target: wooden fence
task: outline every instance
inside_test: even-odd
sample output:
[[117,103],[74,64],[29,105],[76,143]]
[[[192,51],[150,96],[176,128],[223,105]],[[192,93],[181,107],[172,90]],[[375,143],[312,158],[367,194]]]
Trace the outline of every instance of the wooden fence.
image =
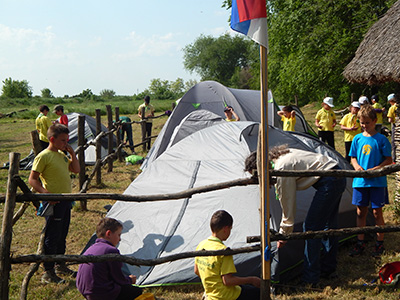
[[[166,257],[149,260],[138,259],[122,255],[87,256],[75,255],[44,255],[42,250],[43,234],[36,255],[26,255],[11,257],[10,252],[12,237],[12,227],[22,215],[24,210],[20,209],[27,206],[30,202],[35,203],[39,201],[65,201],[107,199],[138,202],[170,200],[184,198],[190,198],[193,194],[201,193],[238,186],[253,184],[258,184],[258,179],[255,177],[238,179],[233,181],[219,183],[190,189],[172,194],[150,195],[141,196],[135,195],[105,194],[33,194],[18,175],[20,154],[16,153],[10,153],[10,164],[6,195],[0,195],[0,202],[5,202],[0,243],[0,299],[8,300],[8,289],[9,273],[11,269],[11,264],[32,263],[30,268],[22,283],[20,299],[26,299],[29,280],[37,270],[40,263],[46,261],[77,263],[110,261],[120,261],[134,265],[152,266],[180,259],[191,258],[197,256],[222,255],[232,255],[245,252],[260,251],[260,245],[233,249],[214,251],[195,251],[171,255]],[[377,232],[389,232],[400,231],[400,226],[372,226],[361,228],[348,228],[316,232],[294,233],[287,235],[282,235],[272,232],[270,241],[297,239],[321,238],[332,235],[353,235],[358,233]],[[391,165],[375,171],[360,171],[340,170],[318,171],[271,171],[271,176],[326,176],[349,177],[375,177],[389,174],[400,170],[400,165]],[[22,203],[18,212],[14,214],[15,207],[18,202]],[[248,242],[256,242],[258,237],[249,237]],[[23,193],[17,193],[18,186]]]

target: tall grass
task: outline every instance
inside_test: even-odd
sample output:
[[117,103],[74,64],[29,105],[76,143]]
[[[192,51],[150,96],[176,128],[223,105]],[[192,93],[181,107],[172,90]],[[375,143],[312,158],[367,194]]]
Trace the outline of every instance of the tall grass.
[[[143,104],[143,100],[133,100],[132,97],[124,96],[117,96],[111,99],[93,98],[84,99],[79,97],[73,98],[48,98],[34,97],[30,99],[0,99],[0,114],[7,114],[13,112],[17,112],[11,116],[11,118],[20,119],[35,119],[39,112],[39,106],[45,104],[50,108],[50,113],[48,116],[52,119],[56,119],[57,117],[52,111],[53,107],[58,104],[63,104],[65,113],[77,112],[92,116],[95,116],[95,109],[100,109],[102,115],[106,115],[106,105],[111,105],[113,109],[119,106],[120,115],[128,115],[137,114],[139,105]],[[161,113],[167,110],[171,110],[173,101],[171,100],[151,100],[151,104],[155,107],[156,114]]]

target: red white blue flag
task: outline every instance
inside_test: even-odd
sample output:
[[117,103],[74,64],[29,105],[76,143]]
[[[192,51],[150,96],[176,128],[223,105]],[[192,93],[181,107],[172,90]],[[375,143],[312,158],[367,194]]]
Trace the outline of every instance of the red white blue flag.
[[244,34],[248,36],[253,40],[266,48],[268,47],[267,24],[266,0],[232,0],[231,28],[236,31]]

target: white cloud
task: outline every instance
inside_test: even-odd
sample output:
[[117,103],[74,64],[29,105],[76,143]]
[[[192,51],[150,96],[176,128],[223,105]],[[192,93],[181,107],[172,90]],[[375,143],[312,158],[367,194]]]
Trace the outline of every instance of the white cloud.
[[143,56],[158,57],[165,55],[169,56],[174,54],[173,53],[177,50],[181,49],[181,45],[176,41],[178,35],[172,33],[168,33],[164,35],[153,35],[149,37],[146,37],[139,35],[135,32],[132,32],[125,38],[130,44],[126,47],[132,50],[128,51],[129,52],[115,53],[112,58],[119,62],[132,59]]

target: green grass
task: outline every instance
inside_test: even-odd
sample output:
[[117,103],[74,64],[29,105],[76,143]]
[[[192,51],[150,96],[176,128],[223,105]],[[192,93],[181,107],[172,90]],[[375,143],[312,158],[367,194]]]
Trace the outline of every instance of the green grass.
[[[281,293],[272,299],[332,299],[399,299],[397,288],[380,285],[367,285],[377,276],[379,268],[385,263],[400,260],[398,241],[400,237],[400,233],[387,233],[385,240],[386,254],[380,259],[372,259],[370,255],[373,244],[373,237],[369,239],[366,254],[359,257],[351,258],[346,254],[351,247],[350,243],[340,249],[338,257],[338,271],[340,279],[321,281],[326,287],[313,290],[305,288],[297,284],[297,279],[281,287]],[[30,142],[30,131],[35,130],[34,123],[38,103],[32,103],[28,108],[34,111],[30,119],[25,119],[18,114],[14,118],[0,118],[0,164],[8,161],[9,152],[19,152],[23,158],[29,153],[31,147]],[[95,226],[99,219],[105,215],[104,205],[113,204],[111,200],[94,200],[88,202],[89,211],[81,211],[78,204],[73,208],[70,231],[67,241],[67,254],[79,254],[95,230]],[[12,252],[14,256],[36,253],[37,244],[44,220],[36,216],[32,205],[13,228]],[[103,184],[99,186],[92,185],[88,193],[122,193],[135,177],[141,172],[138,166],[126,166],[124,162],[114,162],[114,172],[107,173],[105,168],[102,173]],[[75,281],[70,278],[65,285],[45,285],[40,282],[42,268],[33,277],[29,286],[28,299],[83,299],[75,287]],[[163,300],[179,300],[200,299],[202,294],[202,288],[198,285],[150,288],[148,290],[156,294],[157,298]],[[23,278],[29,267],[28,265],[13,265],[10,275],[10,299],[19,299],[20,287]],[[105,104],[111,103],[114,110],[115,102],[96,103],[62,103],[69,109],[75,106],[77,111],[99,108],[105,109]],[[320,108],[320,104],[310,104],[302,108],[305,117],[313,127],[315,113]],[[138,121],[135,107],[142,101],[126,101],[125,106],[121,102],[116,103],[121,107],[125,107],[130,113],[123,113]],[[344,154],[343,132],[337,127],[335,131],[336,148],[338,152]],[[385,207],[385,217],[387,224],[398,224],[397,217],[393,214],[392,204]],[[0,170],[0,193],[6,193],[7,170]],[[8,108],[0,105],[0,113],[8,112],[22,108],[25,104],[16,103]],[[153,127],[156,134],[160,131],[166,118],[155,119]],[[394,175],[389,175],[389,189],[393,200],[394,182]],[[134,142],[140,141],[140,130],[133,124]],[[22,177],[26,183],[29,172],[19,171]],[[73,181],[75,193],[77,190],[78,180],[76,177]],[[164,111],[156,101],[152,102],[160,111]],[[0,215],[3,211],[3,204],[0,204]],[[162,101],[170,106],[172,102]],[[76,264],[70,267],[77,270]],[[139,154],[145,156],[139,148]],[[87,173],[91,172],[90,166]],[[105,116],[101,119],[105,122]]]

